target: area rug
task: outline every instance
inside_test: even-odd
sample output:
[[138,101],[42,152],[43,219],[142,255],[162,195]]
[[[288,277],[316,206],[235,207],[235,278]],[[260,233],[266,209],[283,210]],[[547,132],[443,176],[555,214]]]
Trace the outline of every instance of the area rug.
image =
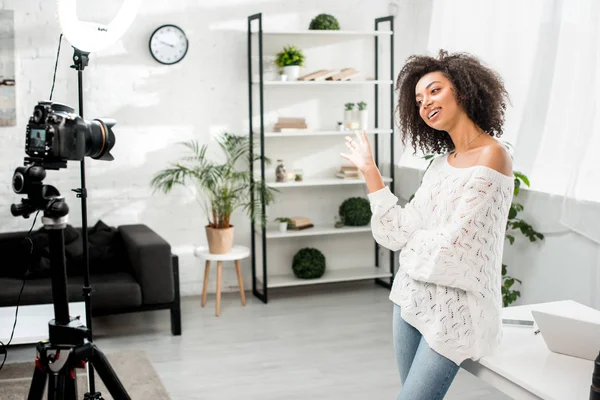
[[[106,354],[111,365],[132,399],[145,399],[166,400],[170,399],[150,361],[144,351],[125,351],[118,353]],[[0,372],[0,400],[21,400],[27,398],[34,368],[34,361],[30,362],[6,364]],[[83,399],[84,394],[87,390],[87,377],[86,370],[77,370],[79,399]],[[96,390],[101,392],[105,400],[112,398],[96,372],[94,373]]]

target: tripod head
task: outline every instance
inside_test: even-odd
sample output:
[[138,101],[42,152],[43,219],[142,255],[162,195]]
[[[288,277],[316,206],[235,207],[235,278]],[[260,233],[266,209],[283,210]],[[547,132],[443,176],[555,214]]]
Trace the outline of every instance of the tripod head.
[[28,218],[33,213],[37,211],[43,211],[45,219],[43,219],[44,225],[65,225],[69,210],[68,206],[65,202],[64,198],[54,186],[42,184],[46,176],[46,171],[44,167],[36,162],[32,163],[23,167],[19,167],[15,170],[12,181],[13,190],[18,194],[24,194],[28,197],[21,200],[21,204],[11,204],[11,214],[16,217],[21,216]]

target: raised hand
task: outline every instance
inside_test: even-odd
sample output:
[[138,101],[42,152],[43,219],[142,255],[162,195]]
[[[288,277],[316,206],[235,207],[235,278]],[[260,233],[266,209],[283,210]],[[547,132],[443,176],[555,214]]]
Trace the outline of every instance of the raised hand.
[[340,156],[348,160],[359,169],[363,173],[376,166],[372,153],[370,145],[365,132],[360,133],[355,130],[355,139],[349,136],[345,136],[346,144],[351,153],[340,153]]

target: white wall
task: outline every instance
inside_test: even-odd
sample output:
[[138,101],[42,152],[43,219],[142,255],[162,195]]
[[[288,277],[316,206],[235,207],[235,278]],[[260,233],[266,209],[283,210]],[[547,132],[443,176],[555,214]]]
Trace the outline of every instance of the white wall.
[[[84,113],[86,118],[111,117],[118,121],[115,130],[117,141],[113,151],[115,162],[102,162],[86,158],[88,198],[88,222],[91,227],[99,218],[111,225],[146,223],[166,239],[180,256],[181,286],[183,295],[200,293],[202,276],[200,264],[192,255],[192,245],[205,243],[204,226],[206,222],[202,210],[188,192],[182,189],[170,195],[152,195],[149,183],[154,173],[181,154],[175,143],[193,138],[208,144],[212,135],[226,130],[235,133],[247,133],[246,17],[262,11],[265,29],[306,29],[311,18],[321,12],[335,14],[344,29],[373,30],[374,18],[388,15],[388,1],[278,1],[222,0],[162,2],[146,0],[132,27],[116,45],[106,50],[91,54],[89,66],[84,70]],[[0,9],[15,10],[15,38],[17,82],[17,127],[1,128],[0,170],[0,231],[28,230],[32,221],[12,217],[8,208],[21,199],[10,189],[13,170],[23,164],[25,127],[35,104],[49,97],[60,30],[56,22],[54,1],[22,0],[0,0]],[[304,113],[312,123],[333,123],[341,119],[343,102],[358,101],[373,93],[370,87],[366,92],[273,92],[266,104],[269,122],[279,113]],[[296,141],[282,142],[269,149],[273,159],[284,155],[291,168],[294,163],[313,174],[324,173],[320,164],[338,165],[342,138],[316,142],[316,148]],[[190,41],[190,51],[179,65],[163,66],[154,61],[148,51],[149,36],[156,27],[166,23],[177,24],[185,30]],[[53,100],[71,105],[77,110],[77,75],[71,66],[73,51],[63,38]],[[44,183],[56,186],[66,198],[71,210],[69,222],[76,226],[81,224],[79,201],[70,190],[79,187],[79,162],[70,162],[66,170],[49,172]],[[333,217],[341,200],[352,195],[364,195],[364,188],[341,192],[313,191],[307,195],[319,197],[326,208],[310,215]],[[119,1],[100,2],[79,0],[81,18],[96,18],[105,22],[111,20]],[[296,214],[315,211],[315,207],[298,197],[298,191],[281,194],[292,208],[272,209],[271,220],[277,213]],[[249,223],[242,213],[234,215],[237,243],[250,244]],[[373,66],[372,49],[368,43],[345,55],[361,65]],[[281,271],[289,269],[289,255],[293,248],[289,243],[280,249],[284,261],[277,268]],[[341,241],[334,251],[343,255],[332,263],[332,267],[347,265],[348,259],[343,256],[347,244]],[[236,287],[235,274],[229,269],[224,274],[224,287]],[[372,258],[372,241],[357,239],[367,250],[365,257]],[[250,287],[250,264],[243,262],[246,286]],[[399,34],[396,41],[398,49],[408,43]],[[396,29],[411,19],[407,15]],[[306,151],[298,156],[295,150]],[[302,209],[307,203],[310,210]]]

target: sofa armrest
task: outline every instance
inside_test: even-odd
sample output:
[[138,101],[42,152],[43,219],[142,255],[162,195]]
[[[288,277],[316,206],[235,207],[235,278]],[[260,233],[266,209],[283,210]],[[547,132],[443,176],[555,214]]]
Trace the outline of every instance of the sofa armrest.
[[123,225],[118,228],[123,240],[134,274],[141,287],[143,304],[147,305],[154,304],[171,303],[174,298],[174,289],[173,270],[171,256],[171,248],[168,242],[147,226],[142,224]]

